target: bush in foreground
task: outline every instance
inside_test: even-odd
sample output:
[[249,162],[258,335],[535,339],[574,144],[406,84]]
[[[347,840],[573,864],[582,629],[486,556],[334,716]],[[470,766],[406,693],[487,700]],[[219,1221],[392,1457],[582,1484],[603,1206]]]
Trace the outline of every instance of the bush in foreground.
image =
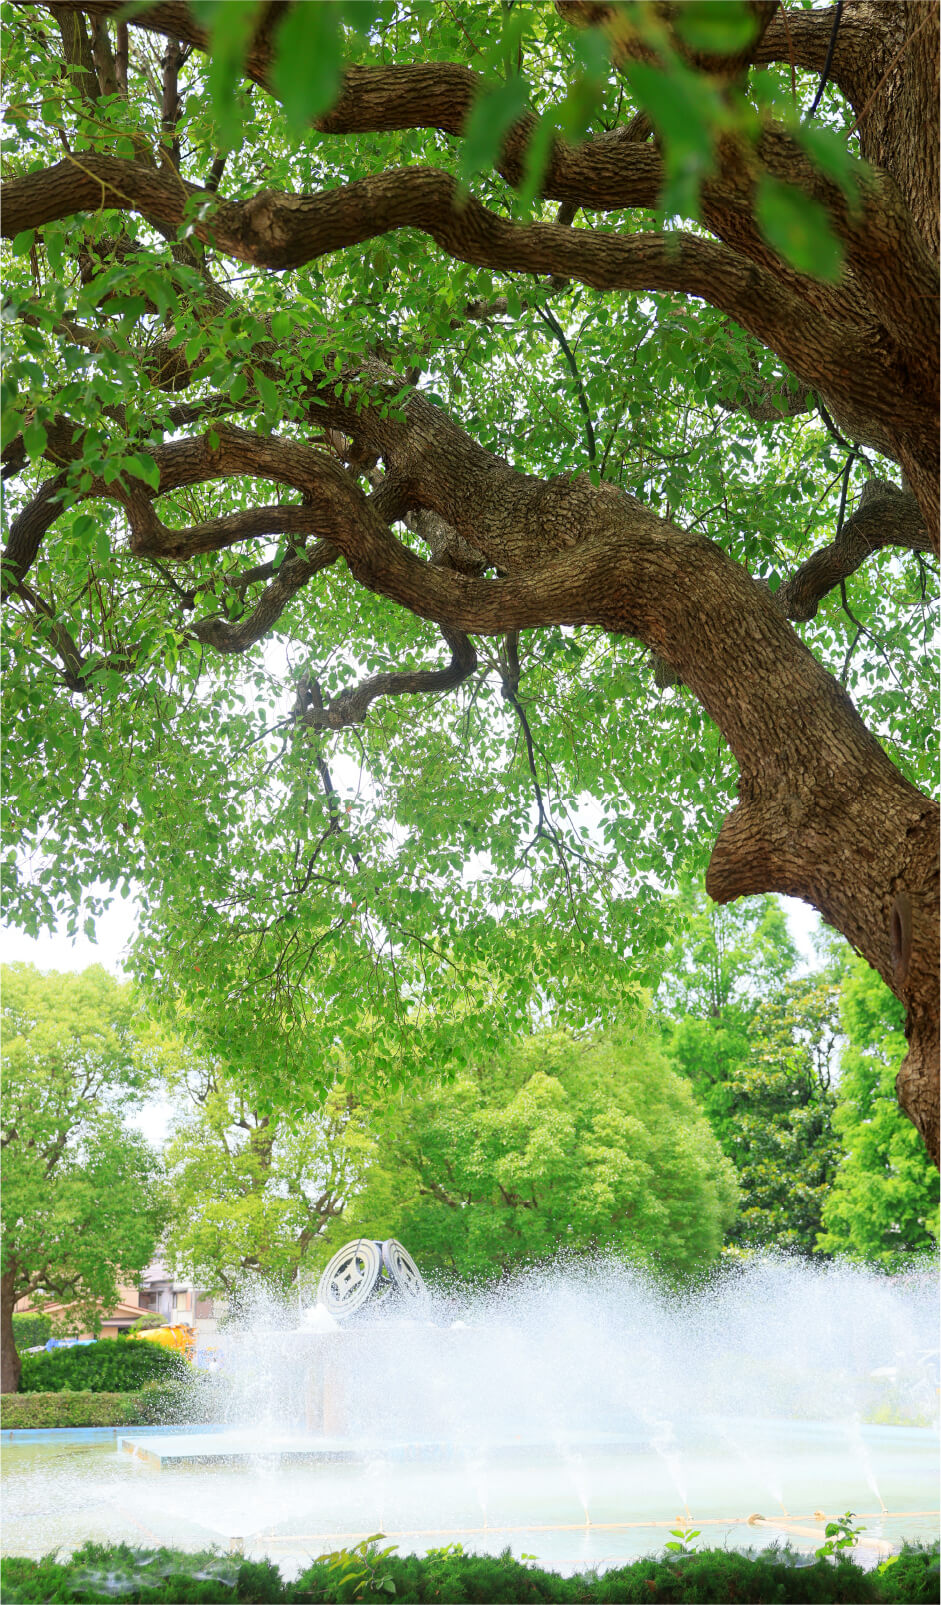
[[753,1556],[714,1548],[670,1559],[652,1556],[599,1575],[591,1572],[568,1578],[516,1560],[507,1552],[499,1556],[465,1554],[458,1544],[417,1557],[365,1545],[317,1560],[292,1583],[285,1581],[271,1562],[252,1562],[210,1551],[195,1554],[163,1549],[152,1551],[88,1544],[64,1564],[48,1556],[40,1562],[14,1557],[0,1561],[0,1577],[5,1605],[31,1605],[35,1602],[111,1601],[119,1597],[130,1605],[182,1605],[186,1602],[295,1602],[390,1601],[461,1605],[465,1602],[583,1602],[587,1605],[628,1605],[632,1602],[732,1602],[741,1605],[787,1602],[804,1605],[830,1601],[935,1602],[938,1597],[938,1546],[910,1545],[876,1572],[865,1572],[850,1559],[813,1560],[774,1546]]
[[23,1356],[20,1391],[24,1393],[52,1393],[66,1390],[116,1393],[137,1391],[150,1382],[185,1378],[189,1373],[188,1365],[180,1354],[153,1343],[118,1339],[99,1341],[90,1345],[64,1348],[40,1354]]

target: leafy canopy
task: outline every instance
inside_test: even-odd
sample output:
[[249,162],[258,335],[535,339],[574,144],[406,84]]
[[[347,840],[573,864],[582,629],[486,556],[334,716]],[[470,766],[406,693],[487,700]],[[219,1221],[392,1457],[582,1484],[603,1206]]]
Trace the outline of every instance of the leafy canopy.
[[[186,529],[267,509],[248,541],[140,561],[107,494],[159,488],[158,450],[193,435],[217,452],[226,425],[332,452],[371,495],[377,468],[351,447],[357,417],[371,406],[395,422],[412,392],[447,414],[479,445],[530,476],[587,476],[628,493],[685,529],[700,529],[772,591],[835,532],[846,489],[851,509],[867,479],[895,472],[876,452],[850,453],[783,361],[715,307],[680,292],[605,293],[556,274],[515,273],[453,260],[413,229],[401,228],[280,273],[239,261],[197,234],[204,194],[171,230],[107,204],[14,238],[6,274],[5,444],[24,449],[7,501],[13,519],[51,477],[63,511],[37,557],[2,644],[7,700],[7,915],[24,929],[89,929],[110,897],[135,897],[142,917],[135,965],[154,996],[183,1000],[211,1052],[224,1050],[252,1078],[258,1110],[310,1111],[338,1069],[337,1044],[392,1088],[420,1067],[496,1053],[502,1040],[545,1016],[577,1028],[616,1021],[660,968],[663,888],[679,873],[702,871],[706,845],[734,801],[735,765],[720,733],[687,689],[658,685],[647,652],[628,636],[560,625],[477,642],[477,669],[452,693],[378,698],[362,724],[306,721],[313,692],[330,708],[364,677],[409,672],[440,660],[440,632],[332,565],[287,598],[264,635],[219,652],[218,631],[249,629],[262,585],[290,571],[303,494],[256,467],[171,486],[154,503],[166,527]],[[850,108],[831,85],[814,125],[803,122],[817,79],[774,64],[728,95],[690,66],[683,49],[737,51],[752,31],[751,11],[737,2],[685,7],[672,43],[649,7],[630,10],[656,59],[620,62],[617,38],[574,30],[552,6],[296,5],[277,25],[271,92],[242,76],[258,6],[194,5],[212,43],[179,62],[176,117],[162,122],[147,37],[132,25],[127,84],[92,94],[77,61],[64,66],[56,21],[40,8],[4,16],[13,176],[57,163],[64,139],[77,159],[166,160],[201,187],[219,167],[232,204],[267,190],[328,194],[377,170],[431,166],[451,175],[501,217],[558,218],[537,187],[555,137],[602,139],[638,114],[651,117],[665,152],[666,188],[656,208],[612,208],[603,228],[640,241],[684,220],[697,238],[702,195],[723,130],[751,142],[776,117],[848,199],[862,164],[849,153]],[[926,609],[934,575],[919,553],[878,552],[797,628],[822,664],[840,676],[895,763],[916,785],[934,786],[937,745]],[[337,138],[309,123],[332,103],[343,66],[471,63],[484,83],[461,139],[422,125]],[[839,253],[812,197],[764,179],[757,215],[767,241],[802,272],[831,273]],[[535,119],[528,166],[515,184],[494,168],[503,137],[528,103]],[[317,424],[327,386],[349,413],[348,435]],[[409,551],[427,553],[428,526],[409,514],[394,525]],[[59,419],[69,420],[65,459],[53,451]]]

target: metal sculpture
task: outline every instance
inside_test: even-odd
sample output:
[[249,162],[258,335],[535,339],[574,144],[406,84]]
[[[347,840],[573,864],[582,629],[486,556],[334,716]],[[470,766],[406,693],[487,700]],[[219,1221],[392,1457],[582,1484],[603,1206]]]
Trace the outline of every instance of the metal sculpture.
[[317,1300],[333,1316],[343,1318],[359,1312],[370,1302],[377,1303],[394,1294],[412,1303],[423,1302],[427,1295],[424,1282],[413,1259],[396,1239],[381,1241],[361,1238],[348,1243],[335,1254],[326,1267],[319,1282]]

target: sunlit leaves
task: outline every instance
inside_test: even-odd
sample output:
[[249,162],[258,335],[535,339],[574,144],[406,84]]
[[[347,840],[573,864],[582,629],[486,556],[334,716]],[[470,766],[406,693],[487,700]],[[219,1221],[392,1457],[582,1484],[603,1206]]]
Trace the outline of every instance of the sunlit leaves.
[[762,174],[756,189],[756,215],[762,234],[768,242],[795,269],[818,279],[833,282],[839,279],[843,260],[842,246],[831,226],[826,210],[820,203],[797,187]]

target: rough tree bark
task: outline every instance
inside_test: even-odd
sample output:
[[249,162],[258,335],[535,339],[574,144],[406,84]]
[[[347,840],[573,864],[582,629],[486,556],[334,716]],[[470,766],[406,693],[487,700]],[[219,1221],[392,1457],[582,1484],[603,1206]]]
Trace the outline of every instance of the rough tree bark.
[[[460,683],[474,659],[467,638],[548,624],[591,624],[644,641],[694,693],[719,727],[740,765],[739,801],[716,839],[706,886],[717,902],[771,890],[807,900],[876,968],[906,1007],[909,1051],[899,1076],[898,1098],[938,1162],[938,846],[936,805],[903,777],[787,621],[811,618],[819,600],[880,546],[929,551],[937,543],[937,6],[845,0],[830,73],[853,107],[871,174],[861,174],[862,206],[854,213],[783,128],[770,124],[754,152],[728,138],[703,195],[703,219],[711,234],[623,234],[561,224],[517,224],[458,194],[452,177],[432,167],[399,167],[312,196],[261,192],[244,202],[228,201],[156,166],[103,154],[73,156],[3,186],[4,236],[101,206],[142,215],[170,238],[193,197],[205,202],[194,235],[235,260],[285,271],[402,226],[423,231],[452,258],[506,271],[552,275],[600,288],[678,291],[710,301],[775,352],[848,434],[898,461],[911,489],[876,488],[827,549],[811,557],[774,597],[702,534],[682,531],[612,485],[526,476],[484,450],[416,391],[394,419],[378,403],[402,382],[376,361],[310,386],[310,422],[349,443],[346,463],[384,467],[371,496],[332,452],[231,427],[154,448],[161,491],[252,472],[304,493],[303,507],[257,509],[174,531],[159,520],[149,488],[94,485],[88,495],[119,502],[130,520],[132,553],[180,560],[280,529],[299,543],[277,574],[251,571],[265,588],[240,624],[196,620],[194,633],[217,651],[241,651],[271,628],[289,598],[341,555],[360,584],[442,626],[453,662],[409,684],[390,684],[309,717],[329,725],[360,717],[372,696]],[[351,69],[321,128],[332,134],[424,127],[461,135],[481,81],[461,63]],[[655,205],[664,179],[659,146],[633,123],[574,147],[556,144],[543,184],[545,196],[588,213]],[[764,241],[752,211],[756,176],[763,171],[825,201],[847,254],[840,283],[822,285],[787,266]],[[782,12],[771,4],[757,7],[763,29],[753,51],[756,65],[785,60],[822,72],[833,32],[834,10]],[[28,572],[56,515],[52,478],[14,523],[7,549],[12,594],[29,602]],[[208,41],[185,5],[166,2],[136,13],[131,23],[204,50]],[[425,563],[394,536],[390,523],[433,518],[437,544]],[[532,121],[525,118],[509,133],[498,165],[510,180],[519,175]],[[263,26],[249,50],[247,75],[268,88],[273,34]],[[46,457],[60,469],[78,450],[66,418],[49,435]],[[52,11],[78,10],[98,22],[121,11],[120,0],[90,0],[74,9],[52,2]],[[354,408],[343,396],[349,378],[372,384],[378,405]],[[611,20],[609,6],[565,6],[574,23]],[[81,685],[81,655],[61,642],[67,684]]]
[[14,1341],[13,1316],[16,1302],[15,1283],[16,1269],[4,1270],[0,1280],[0,1394],[14,1393],[18,1391],[22,1366],[22,1362]]

